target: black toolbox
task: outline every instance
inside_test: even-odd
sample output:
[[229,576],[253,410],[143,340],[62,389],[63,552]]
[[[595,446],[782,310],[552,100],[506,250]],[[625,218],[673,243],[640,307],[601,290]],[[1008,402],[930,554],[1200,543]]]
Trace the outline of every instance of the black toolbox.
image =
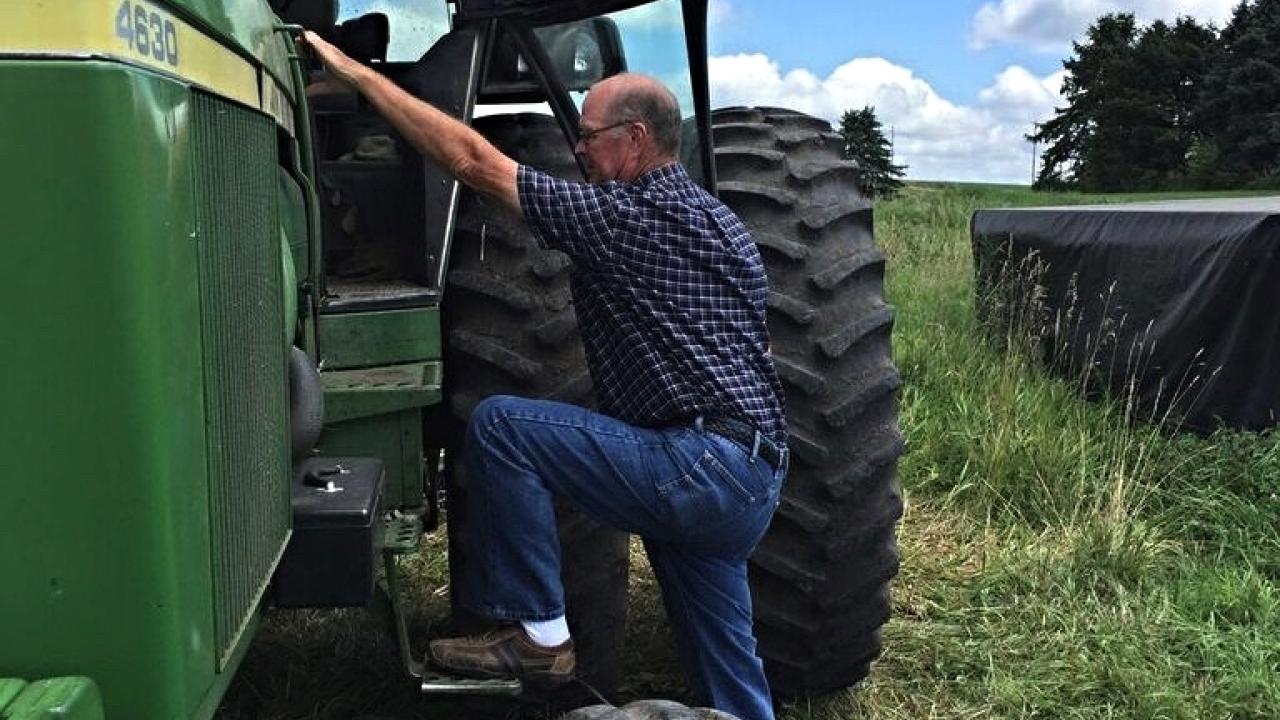
[[373,458],[319,458],[308,458],[298,467],[292,482],[293,534],[275,575],[274,602],[282,608],[368,606],[372,598],[376,561],[382,544],[384,467],[381,460]]

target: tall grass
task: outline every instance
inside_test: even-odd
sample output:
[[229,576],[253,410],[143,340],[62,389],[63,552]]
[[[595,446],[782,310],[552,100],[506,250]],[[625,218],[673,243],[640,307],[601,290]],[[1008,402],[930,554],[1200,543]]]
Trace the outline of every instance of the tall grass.
[[900,198],[877,207],[877,234],[890,256],[889,296],[898,308],[895,355],[904,380],[900,415],[909,446],[900,470],[909,505],[900,530],[904,567],[897,585],[897,614],[886,629],[886,652],[868,683],[844,697],[793,710],[790,717],[986,717],[1175,718],[1280,716],[1280,499],[1280,443],[1275,436],[1223,433],[1207,438],[1176,436],[1155,425],[1127,422],[1125,400],[1083,402],[1079,384],[1050,377],[1013,344],[987,342],[974,318],[968,219],[976,207],[1097,201],[1083,196],[1038,196],[1026,190],[992,186],[912,186]]
[[[885,652],[867,681],[849,692],[784,708],[783,720],[855,718],[1280,718],[1280,435],[1221,433],[1206,438],[1174,435],[1150,424],[1127,422],[1124,401],[1084,402],[1079,383],[1051,377],[1013,343],[991,343],[974,318],[968,219],[977,207],[1123,200],[1131,197],[1046,196],[1007,186],[917,184],[876,208],[877,237],[889,256],[888,294],[897,311],[895,358],[902,373],[901,422],[909,447],[899,469],[908,505],[898,533],[904,559],[895,587],[895,614],[884,630]],[[396,672],[390,643],[368,639],[375,626],[351,613],[270,617],[230,697],[222,718],[388,716],[486,717],[482,707],[462,711],[418,698]],[[659,696],[686,699],[653,580],[637,554],[632,592],[628,697]],[[420,640],[439,630],[447,609],[441,541],[416,570],[413,633]]]

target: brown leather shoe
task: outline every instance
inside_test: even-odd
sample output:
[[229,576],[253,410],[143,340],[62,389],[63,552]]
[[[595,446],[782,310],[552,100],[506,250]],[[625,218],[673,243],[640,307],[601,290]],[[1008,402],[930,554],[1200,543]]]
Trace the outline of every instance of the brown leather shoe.
[[518,678],[541,683],[558,684],[568,681],[573,677],[576,661],[572,639],[553,647],[542,647],[531,641],[519,624],[501,627],[476,636],[441,639],[430,642],[429,656],[433,664],[447,672],[470,677],[489,678]]

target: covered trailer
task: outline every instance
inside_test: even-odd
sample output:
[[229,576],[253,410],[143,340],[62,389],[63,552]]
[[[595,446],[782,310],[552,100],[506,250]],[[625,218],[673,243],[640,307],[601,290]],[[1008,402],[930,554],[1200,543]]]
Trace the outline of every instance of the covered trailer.
[[1199,432],[1225,427],[1256,430],[1273,426],[1280,411],[1280,223],[1280,197],[1250,197],[1089,206],[978,210],[971,223],[979,317],[992,329],[1031,340],[1049,367],[1078,381],[1091,392],[1109,391],[1131,401],[1136,416]]

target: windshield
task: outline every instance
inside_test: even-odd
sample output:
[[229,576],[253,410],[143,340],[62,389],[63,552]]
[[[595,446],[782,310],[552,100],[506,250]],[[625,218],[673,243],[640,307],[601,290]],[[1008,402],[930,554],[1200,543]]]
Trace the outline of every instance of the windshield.
[[681,161],[695,182],[706,185],[701,158],[701,142],[696,127],[692,80],[682,10],[681,0],[662,0],[609,15],[617,24],[621,33],[629,70],[653,76],[670,88],[678,100],[684,122],[684,130],[681,145]]
[[371,13],[382,13],[388,16],[390,29],[390,42],[386,60],[393,62],[411,62],[419,60],[434,43],[448,32],[450,25],[450,14],[445,0],[341,0],[338,19],[339,24]]
[[[681,0],[659,0],[647,4],[607,15],[617,26],[629,71],[651,75],[665,84],[675,94],[686,122],[681,154],[687,168],[701,181],[700,149],[694,121],[693,81],[690,74]],[[389,17],[390,41],[386,60],[393,62],[411,62],[419,60],[431,46],[448,32],[451,24],[451,14],[446,0],[341,0],[338,21],[344,22],[372,13],[383,13]],[[476,115],[522,111],[551,112],[545,103],[532,106],[481,106],[476,108]],[[569,93],[580,111],[586,91],[574,91]]]
[[[654,77],[670,88],[677,98],[685,124],[685,131],[682,139],[681,158],[684,165],[697,182],[704,184],[700,154],[701,150],[694,120],[695,108],[682,10],[681,0],[659,0],[653,3],[606,15],[617,24],[629,71],[643,73]],[[586,92],[570,92],[580,112]]]
[[629,71],[648,74],[658,79],[674,92],[680,104],[684,118],[692,117],[694,110],[692,80],[690,76],[681,5],[680,0],[659,0],[659,1],[608,15],[617,23],[621,35]]

